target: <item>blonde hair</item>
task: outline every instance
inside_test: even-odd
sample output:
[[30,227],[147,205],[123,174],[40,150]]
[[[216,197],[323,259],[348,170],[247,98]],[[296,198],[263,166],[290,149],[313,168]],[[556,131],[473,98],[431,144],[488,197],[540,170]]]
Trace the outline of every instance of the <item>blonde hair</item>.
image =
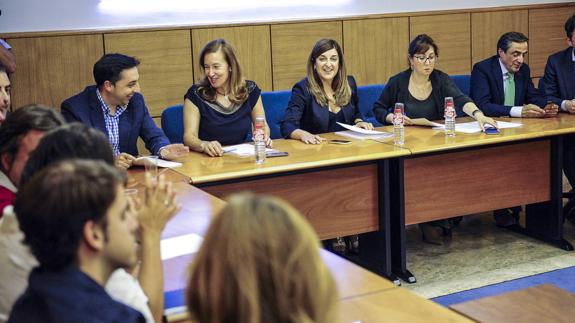
[[335,48],[339,57],[339,66],[338,71],[332,82],[331,86],[334,91],[335,104],[341,107],[347,105],[350,101],[352,92],[348,82],[345,62],[341,48],[335,40],[331,39],[320,39],[314,46],[310,54],[307,64],[307,70],[308,86],[309,90],[316,100],[321,106],[326,106],[328,103],[328,99],[323,89],[322,82],[314,67],[317,58],[327,51]]
[[337,299],[337,290],[332,276],[319,255],[319,241],[314,231],[304,218],[292,207],[279,199],[271,197],[260,197],[249,194],[239,194],[231,197],[226,208],[214,218],[206,235],[203,243],[190,268],[190,275],[187,292],[187,304],[193,320],[202,323],[236,322],[241,323],[286,322],[335,322]]
[[[242,71],[233,46],[224,39],[217,39],[207,43],[202,50],[200,54],[200,68],[204,71],[204,61],[207,54],[215,53],[221,50],[225,60],[229,67],[229,76],[227,81],[230,87],[228,97],[229,101],[235,104],[241,104],[247,99],[249,94],[244,77],[243,79]],[[199,87],[199,94],[206,100],[212,102],[216,102],[216,90],[211,85],[204,72],[202,77],[198,83]]]

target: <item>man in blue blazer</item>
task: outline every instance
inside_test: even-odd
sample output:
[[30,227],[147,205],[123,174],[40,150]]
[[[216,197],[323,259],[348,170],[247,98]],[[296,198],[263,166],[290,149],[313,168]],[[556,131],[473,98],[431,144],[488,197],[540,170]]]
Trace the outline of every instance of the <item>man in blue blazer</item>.
[[528,49],[528,39],[524,34],[517,32],[509,32],[502,35],[497,44],[497,50],[498,54],[475,64],[471,73],[470,95],[480,109],[488,116],[500,117],[502,116],[539,118],[556,115],[558,108],[551,105],[546,106],[546,102],[543,96],[538,93],[532,82],[528,65],[524,62]]
[[[553,54],[548,58],[543,79],[545,85],[543,89],[546,100],[553,102],[561,107],[561,110],[570,113],[575,113],[575,36],[574,32],[575,26],[575,14],[566,21],[565,26],[568,48]],[[575,135],[570,135],[564,139],[564,156],[563,161],[565,174],[571,185],[575,187]]]
[[[549,116],[556,116],[558,107],[551,104],[547,105],[542,95],[538,93],[532,82],[528,65],[524,62],[528,49],[528,39],[524,34],[517,32],[508,32],[501,36],[497,44],[497,54],[474,65],[471,76],[470,95],[480,109],[488,116],[501,117],[501,116],[541,118]],[[497,226],[506,227],[516,224],[519,218],[520,206],[507,209],[495,210],[494,215]]]
[[140,136],[144,141],[147,149],[153,154],[158,155],[162,158],[170,160],[188,154],[189,148],[181,144],[171,144],[162,130],[158,128],[150,116],[143,97],[140,93],[138,67],[139,61],[133,57],[120,54],[106,54],[99,61],[95,63],[93,71],[96,85],[86,87],[84,91],[64,101],[61,106],[62,114],[68,122],[80,122],[103,131],[107,135],[115,155],[117,165],[124,168],[130,167],[138,154],[137,145],[137,140]]

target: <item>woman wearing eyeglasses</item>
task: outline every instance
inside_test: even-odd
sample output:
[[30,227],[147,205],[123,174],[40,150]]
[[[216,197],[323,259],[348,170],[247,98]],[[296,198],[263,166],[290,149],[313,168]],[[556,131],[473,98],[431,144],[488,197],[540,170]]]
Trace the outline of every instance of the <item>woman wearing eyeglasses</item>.
[[[404,125],[411,125],[414,118],[425,118],[429,120],[443,119],[444,114],[444,97],[453,97],[456,109],[461,116],[461,110],[475,119],[483,130],[485,123],[496,127],[496,122],[482,113],[469,97],[462,93],[446,73],[433,69],[438,59],[438,48],[430,36],[422,34],[415,37],[411,42],[408,49],[408,57],[410,68],[390,78],[378,100],[374,104],[373,110],[378,122],[392,124],[393,112],[395,103],[403,103],[405,112]],[[440,229],[443,235],[451,235],[451,229],[448,221],[443,220],[420,224],[424,241],[433,244],[441,244]]]
[[447,74],[434,68],[438,58],[438,48],[430,36],[422,34],[415,37],[411,42],[408,49],[408,57],[410,68],[390,78],[378,100],[374,104],[374,114],[379,122],[391,124],[395,102],[404,103],[405,119],[405,125],[412,125],[411,118],[426,118],[430,120],[443,119],[444,111],[444,97],[453,97],[458,114],[461,115],[461,110],[478,121],[482,129],[485,124],[497,125],[494,120],[485,116],[467,95],[462,93]]

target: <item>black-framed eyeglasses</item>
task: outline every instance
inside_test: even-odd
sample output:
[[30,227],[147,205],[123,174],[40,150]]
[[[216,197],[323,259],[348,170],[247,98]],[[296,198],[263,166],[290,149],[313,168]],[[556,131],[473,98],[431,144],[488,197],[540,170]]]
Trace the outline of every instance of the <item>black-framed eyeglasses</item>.
[[419,61],[420,63],[424,64],[428,61],[429,63],[433,63],[436,61],[437,57],[436,55],[426,56],[428,57],[424,56],[414,55],[413,57]]

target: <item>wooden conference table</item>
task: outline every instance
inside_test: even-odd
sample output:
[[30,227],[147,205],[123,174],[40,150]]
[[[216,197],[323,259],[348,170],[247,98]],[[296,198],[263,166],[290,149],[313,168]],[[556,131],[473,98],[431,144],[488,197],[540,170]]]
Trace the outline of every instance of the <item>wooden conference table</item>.
[[[219,158],[213,158],[202,154],[192,153],[178,161],[185,164],[175,170],[190,177],[194,185],[211,194],[221,198],[235,192],[246,191],[277,196],[286,200],[296,207],[310,221],[321,240],[360,233],[361,252],[353,261],[367,268],[394,281],[400,281],[391,274],[389,218],[389,184],[383,184],[388,182],[389,159],[409,155],[409,150],[374,141],[356,141],[349,145],[324,144],[320,145],[309,145],[293,140],[274,140],[274,148],[290,153],[288,157],[268,158],[263,165],[256,165],[254,157],[243,158],[229,154]],[[326,134],[326,138],[342,138],[334,134]]]
[[[429,318],[444,322],[472,322],[466,318],[450,310],[401,288],[389,281],[325,250],[321,250],[321,256],[333,275],[338,288],[340,301],[339,306],[340,318],[342,322],[428,322]],[[197,249],[193,248],[186,248],[192,236],[203,237],[212,217],[225,206],[225,202],[191,185],[190,178],[171,170],[166,170],[164,173],[168,181],[172,181],[181,209],[167,225],[162,236],[162,243],[174,242],[183,248],[180,253],[167,250],[162,250],[164,277],[165,277],[164,288],[167,306],[166,315],[169,322],[189,322],[184,303],[184,294],[187,287],[187,271]],[[144,179],[143,169],[130,170],[128,188],[137,188],[140,198],[144,195],[143,183]]]
[[553,285],[543,284],[524,289],[493,296],[486,297],[449,306],[454,310],[472,319],[482,322],[488,322],[511,323],[519,322],[526,323],[543,323],[541,322],[563,323],[572,322],[575,315],[575,294],[569,292]]
[[471,134],[458,134],[454,137],[446,137],[442,132],[418,127],[411,127],[406,130],[405,146],[412,154],[393,159],[390,165],[391,185],[391,200],[395,202],[391,204],[391,243],[393,272],[407,282],[416,282],[415,278],[406,267],[406,261],[404,227],[408,225],[521,205],[526,205],[526,227],[514,226],[509,229],[546,241],[565,250],[573,250],[571,244],[563,239],[562,230],[562,145],[563,135],[575,132],[575,116],[561,113],[557,118],[541,119],[502,118],[497,120],[520,123],[522,127],[501,129],[501,135]]
[[[526,228],[516,226],[516,230],[554,244],[566,250],[572,250],[572,246],[562,238],[561,200],[562,136],[575,132],[575,115],[560,114],[558,118],[542,119],[523,119],[503,118],[499,120],[523,123],[521,128],[502,129],[500,135],[470,134],[458,134],[454,137],[446,137],[442,131],[418,127],[405,127],[406,139],[403,147],[395,147],[390,139],[383,143],[369,140],[355,141],[348,145],[323,144],[319,145],[307,145],[295,140],[274,140],[274,148],[290,153],[288,157],[270,158],[262,165],[256,165],[253,158],[242,158],[227,154],[219,158],[213,158],[193,152],[177,161],[185,163],[177,171],[189,177],[194,185],[217,197],[244,190],[281,197],[297,207],[309,220],[321,239],[360,233],[360,256],[353,261],[396,282],[396,275],[409,282],[417,281],[406,267],[405,242],[404,230],[406,225],[520,205],[528,205]],[[324,134],[327,139],[343,138],[334,134]],[[380,130],[391,131],[389,126]]]

